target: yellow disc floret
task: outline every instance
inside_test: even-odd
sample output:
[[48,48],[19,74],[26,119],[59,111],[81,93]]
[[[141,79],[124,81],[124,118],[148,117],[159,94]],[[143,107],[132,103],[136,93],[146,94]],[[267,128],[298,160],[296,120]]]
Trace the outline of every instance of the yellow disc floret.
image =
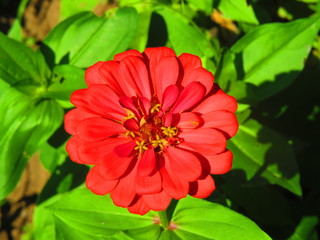
[[162,132],[165,136],[169,137],[173,137],[177,135],[178,133],[178,129],[176,127],[172,127],[170,126],[168,127],[161,127]]
[[146,145],[145,141],[141,140],[143,141],[138,142],[140,141],[136,141],[136,145],[137,145],[134,149],[139,151],[140,154],[144,152],[144,150],[147,150],[148,149]]
[[158,112],[161,110],[159,109],[161,105],[162,104],[157,104],[153,106],[150,111],[151,113]]

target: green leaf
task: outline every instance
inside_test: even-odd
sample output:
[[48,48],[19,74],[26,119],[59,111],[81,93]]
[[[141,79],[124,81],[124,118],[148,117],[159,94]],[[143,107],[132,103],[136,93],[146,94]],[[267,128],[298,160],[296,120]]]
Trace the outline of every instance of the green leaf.
[[175,11],[167,7],[160,7],[156,12],[161,15],[164,19],[167,27],[168,35],[169,40],[171,44],[177,55],[184,53],[189,53],[194,54],[200,57],[211,57],[216,53],[212,46],[210,42],[196,25],[191,25],[189,20],[178,12]]
[[16,40],[21,42],[23,39],[22,27],[19,20],[17,19],[16,18],[13,22],[11,27],[7,35],[9,37],[12,39]]
[[306,216],[302,218],[299,224],[294,233],[288,240],[311,240],[315,230],[316,233],[316,226],[318,223],[319,222],[318,217],[314,216]]
[[82,69],[69,65],[58,65],[54,68],[53,72],[57,75],[55,81],[51,84],[46,93],[46,96],[52,98],[63,101],[64,103],[63,107],[68,107],[70,108],[74,106],[69,102],[71,93],[76,90],[86,88],[87,86],[85,83],[84,77],[85,71]]
[[21,93],[15,89],[8,86],[5,88],[1,87],[0,104],[0,112],[2,113],[0,116],[0,143],[1,147],[0,158],[0,199],[4,198],[13,190],[17,183],[28,160],[51,135],[57,128],[61,124],[63,116],[63,112],[60,106],[55,102],[51,100],[45,100],[41,101],[32,99]]
[[160,232],[160,227],[152,222],[156,214],[157,213],[151,212],[143,216],[130,213],[128,210],[115,206],[109,196],[99,196],[92,193],[87,189],[83,187],[81,187],[70,192],[54,203],[46,207],[54,216],[54,220],[57,231],[63,234],[70,232],[70,238],[57,238],[60,239],[79,239],[75,232],[77,232],[85,235],[85,238],[80,239],[108,239],[121,231],[125,231],[126,235],[135,239],[150,239],[149,236],[154,236],[156,240]]
[[51,146],[50,144],[46,143],[40,147],[40,158],[41,162],[46,169],[51,173],[53,173],[53,172],[57,166],[64,162],[64,161],[67,156],[67,154],[65,150],[64,151],[65,146],[64,145],[62,146],[63,150],[59,148],[58,149]]
[[[252,102],[261,101],[279,92],[289,86],[293,81],[299,72],[303,69],[305,60],[309,53],[319,28],[320,21],[319,17],[314,17],[294,21],[287,23],[272,23],[259,26],[247,34],[242,38],[224,55],[220,72],[216,76],[219,83],[223,89],[234,89],[232,93],[236,98]],[[246,84],[246,89],[245,98],[242,91],[236,92],[237,87],[231,85],[238,84],[239,80]]]
[[50,71],[44,59],[44,58],[40,52],[35,52],[31,49],[23,44],[15,40],[9,38],[0,32],[0,78],[12,85],[16,84],[23,85],[31,84],[38,85],[46,85],[47,80],[50,76]]
[[299,182],[300,176],[294,152],[287,139],[283,137],[275,131],[262,125],[253,119],[249,119],[246,123],[240,125],[238,132],[229,142],[228,147],[234,154],[233,169],[239,169],[245,172],[247,180],[257,183],[265,183],[266,181],[272,184],[277,184],[298,195],[302,195],[301,187]]
[[143,52],[146,47],[148,41],[149,29],[151,18],[151,17],[153,10],[153,6],[151,2],[150,3],[146,2],[138,2],[135,0],[128,0],[124,1],[120,1],[120,7],[132,6],[133,7],[137,10],[138,14],[138,23],[137,30],[133,39],[132,43],[130,44],[130,48],[135,49],[136,49],[141,52]]
[[208,15],[212,14],[213,8],[214,0],[201,0],[203,1],[195,0],[188,0],[189,5],[192,9],[199,10],[204,12]]
[[92,13],[87,12],[81,13],[69,18],[62,22],[53,29],[44,41],[51,49],[55,55],[55,63],[62,61],[65,63],[69,63],[74,66],[82,68],[87,67],[99,61],[103,61],[112,59],[114,55],[127,49],[131,42],[136,31],[138,15],[134,8],[120,8],[110,19],[97,17]]
[[223,13],[224,17],[233,20],[257,25],[259,23],[256,17],[252,7],[251,5],[248,5],[246,0],[220,0],[218,7],[219,10]]
[[250,240],[254,239],[265,240],[270,240],[271,238],[259,228],[256,224],[246,217],[219,204],[213,203],[200,199],[189,197],[179,200],[178,204],[173,214],[172,220],[170,221],[176,225],[176,229],[169,231],[164,231],[160,239],[188,239],[207,240],[211,239],[218,240]]
[[84,11],[90,11],[94,9],[101,1],[102,0],[76,0],[78,1],[70,0],[61,0],[60,3],[60,10],[61,8],[60,15],[60,19],[62,20],[66,19],[66,18]]

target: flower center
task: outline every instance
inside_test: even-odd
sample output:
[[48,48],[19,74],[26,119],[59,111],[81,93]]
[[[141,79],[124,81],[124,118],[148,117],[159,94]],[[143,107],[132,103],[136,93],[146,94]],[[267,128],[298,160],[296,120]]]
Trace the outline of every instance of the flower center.
[[[161,105],[156,103],[150,110],[148,114],[139,117],[131,111],[127,111],[128,116],[124,118],[124,126],[127,131],[124,135],[128,138],[131,138],[136,143],[135,150],[137,150],[138,154],[142,154],[147,149],[153,148],[156,153],[161,153],[165,150],[167,146],[174,146],[180,143],[180,139],[177,137],[179,132],[179,128],[172,126],[164,127],[163,121],[165,114],[161,113],[160,109]],[[135,124],[136,128],[130,127],[126,127],[125,121],[131,121],[131,124]]]

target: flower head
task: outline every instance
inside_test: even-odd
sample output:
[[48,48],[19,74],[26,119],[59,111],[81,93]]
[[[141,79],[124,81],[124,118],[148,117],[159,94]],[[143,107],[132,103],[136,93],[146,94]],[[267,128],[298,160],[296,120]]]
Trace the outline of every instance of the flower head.
[[178,58],[171,49],[164,47],[160,48],[148,48],[142,53],[132,50],[116,55],[112,61],[99,62],[88,68],[84,77],[89,88],[75,91],[71,97],[71,101],[76,107],[65,115],[65,127],[67,132],[73,135],[67,144],[67,150],[72,160],[78,163],[94,165],[86,177],[86,185],[95,194],[104,195],[109,193],[115,205],[126,208],[133,213],[144,214],[151,210],[161,211],[167,208],[172,198],[177,199],[185,198],[188,194],[198,198],[208,197],[216,187],[210,174],[224,174],[232,168],[232,153],[226,149],[226,140],[236,133],[238,126],[234,113],[237,107],[235,99],[225,93],[215,84],[213,75],[202,67],[200,59],[196,56],[189,54],[182,54]]

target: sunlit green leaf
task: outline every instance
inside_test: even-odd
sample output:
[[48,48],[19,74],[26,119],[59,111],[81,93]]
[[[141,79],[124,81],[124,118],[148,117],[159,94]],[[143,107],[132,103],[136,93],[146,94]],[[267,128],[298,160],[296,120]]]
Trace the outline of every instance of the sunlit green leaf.
[[133,7],[137,10],[138,14],[138,23],[137,30],[133,39],[132,43],[130,44],[130,48],[136,49],[141,52],[143,52],[146,47],[148,40],[149,29],[151,18],[151,17],[153,10],[153,4],[150,2],[144,2],[133,0],[126,0],[120,2],[120,7]]
[[234,154],[233,169],[239,169],[245,172],[247,180],[258,183],[262,183],[266,182],[279,185],[298,195],[302,194],[299,181],[300,177],[298,168],[293,150],[288,141],[275,131],[260,124],[256,120],[250,119],[245,123],[240,126],[238,132],[229,142],[228,146]]
[[56,75],[55,82],[52,83],[48,89],[46,93],[46,96],[52,98],[63,101],[64,103],[63,107],[69,107],[69,108],[73,107],[69,100],[72,92],[78,89],[82,89],[87,87],[84,80],[84,75],[85,71],[82,69],[69,65],[57,65],[53,70]]
[[108,60],[112,59],[114,55],[127,49],[129,46],[136,31],[138,15],[134,8],[120,8],[116,13],[108,19],[104,17],[102,18],[96,16],[92,13],[88,12],[81,13],[71,17],[62,22],[53,29],[44,41],[54,53],[55,57],[55,62],[58,63],[61,61],[64,63],[69,63],[74,66],[81,67],[87,67],[98,61]]
[[216,53],[212,46],[210,42],[196,25],[190,24],[189,20],[178,12],[166,7],[163,7],[156,11],[163,17],[165,21],[167,26],[168,36],[170,42],[173,48],[178,55],[182,53],[189,53],[197,55],[201,57],[211,57]]
[[[293,81],[299,72],[303,69],[305,60],[309,53],[316,35],[319,29],[320,20],[318,16],[312,18],[302,19],[287,23],[273,23],[260,26],[247,34],[237,42],[223,58],[221,69],[217,77],[218,80],[223,89],[229,88],[231,94],[238,98],[251,102],[259,101],[267,98],[277,93],[290,85]],[[239,91],[237,87],[232,85],[239,84],[238,81],[243,81],[246,87]]]
[[12,85],[14,84],[25,85],[31,84],[36,85],[46,85],[47,80],[50,76],[50,72],[42,55],[40,52],[36,52],[31,49],[23,44],[14,40],[9,38],[0,32],[0,78]]
[[41,145],[44,144],[61,123],[63,115],[63,112],[60,106],[52,100],[42,100],[32,99],[13,88],[8,86],[5,90],[3,87],[0,97],[0,112],[2,113],[0,116],[0,143],[1,147],[0,156],[0,199],[2,199],[13,190],[18,181],[27,162],[27,161],[36,150],[38,150]]
[[224,17],[232,20],[253,24],[259,24],[259,23],[256,17],[253,9],[251,5],[248,5],[248,4],[246,0],[220,0],[219,2],[218,9],[222,12]]
[[62,20],[66,19],[66,18],[84,11],[90,11],[94,9],[100,2],[101,4],[101,0],[78,0],[76,1],[72,0],[61,0],[60,3],[60,20]]
[[264,240],[270,240],[271,238],[260,229],[256,224],[246,217],[219,204],[213,203],[201,199],[197,199],[190,197],[188,197],[180,200],[173,214],[172,221],[175,226],[176,224],[176,229],[162,233],[162,239],[192,239],[207,240],[211,239],[220,240],[251,240],[255,239]]
[[[46,143],[40,147],[40,158],[41,162],[46,169],[52,173],[58,165],[59,165],[64,161],[67,156],[67,155],[66,151],[60,150],[62,149],[52,147],[50,144]],[[65,148],[64,144],[61,148]]]
[[85,188],[80,188],[69,193],[53,204],[46,207],[54,215],[56,228],[60,233],[69,233],[71,237],[65,239],[77,239],[76,232],[85,234],[85,239],[106,239],[124,230],[126,234],[134,239],[150,239],[150,236],[158,237],[160,229],[159,225],[154,224],[153,220],[156,213],[152,212],[142,216],[128,212],[128,210],[115,206],[109,196],[99,196],[92,193]]
[[203,1],[195,0],[188,0],[188,2],[191,8],[196,10],[200,10],[204,12],[208,15],[210,15],[211,14],[213,10],[213,6],[214,0],[201,0]]

